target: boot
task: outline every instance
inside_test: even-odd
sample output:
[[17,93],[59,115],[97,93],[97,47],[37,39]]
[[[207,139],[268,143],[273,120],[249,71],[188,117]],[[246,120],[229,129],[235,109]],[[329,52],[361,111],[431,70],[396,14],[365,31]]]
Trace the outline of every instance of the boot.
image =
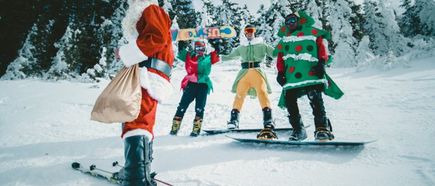
[[125,149],[124,153],[125,159],[125,164],[124,168],[120,172],[122,180],[122,185],[129,186],[137,185],[156,186],[156,182],[152,179],[151,172],[150,168],[152,159],[152,144],[148,138],[148,137],[142,135],[140,136],[133,136],[125,138]]
[[196,137],[200,134],[202,123],[203,122],[202,118],[198,117],[195,117],[194,121],[193,122],[193,128],[191,133],[190,136],[195,137]]
[[264,128],[270,128],[274,129],[274,123],[272,119],[272,110],[268,107],[266,107],[262,109],[263,113],[263,122]]
[[182,119],[181,117],[174,117],[170,133],[172,135],[177,135],[178,132],[180,128]]
[[264,140],[271,140],[278,139],[277,135],[276,134],[273,129],[274,128],[268,127],[266,127],[260,131],[257,135],[257,139]]
[[288,116],[290,124],[291,124],[292,128],[293,128],[292,133],[289,138],[289,141],[301,141],[306,139],[307,137],[306,131],[302,121],[300,115],[294,118]]
[[316,129],[314,133],[314,137],[316,141],[329,141],[334,139],[334,135],[332,133],[332,127],[329,119],[325,117],[324,117],[323,121],[320,122],[320,119],[316,124],[316,119],[315,121]]
[[233,109],[231,112],[231,116],[230,120],[227,124],[227,128],[230,129],[238,129],[239,127],[239,111],[237,109]]

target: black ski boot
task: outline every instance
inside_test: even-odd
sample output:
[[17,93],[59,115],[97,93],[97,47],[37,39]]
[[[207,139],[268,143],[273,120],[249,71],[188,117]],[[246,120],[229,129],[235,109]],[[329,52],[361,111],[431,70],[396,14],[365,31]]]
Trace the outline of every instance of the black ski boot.
[[332,127],[329,119],[325,117],[324,121],[321,123],[315,123],[316,127],[316,129],[314,133],[315,140],[318,141],[329,141],[334,139],[334,135],[332,133]]
[[227,128],[230,129],[238,129],[239,127],[239,111],[237,109],[233,109],[231,112],[231,116],[230,120],[227,124]]
[[177,134],[179,130],[181,125],[182,119],[181,117],[177,117],[177,116],[173,118],[173,121],[170,133],[172,135],[177,135]]
[[320,90],[313,90],[309,92],[308,93],[308,97],[310,101],[310,105],[312,108],[314,117],[314,121],[316,129],[314,133],[314,137],[316,141],[327,141],[332,140],[334,139],[334,135],[332,133],[332,127],[330,122],[326,115],[324,104],[322,96],[322,91]]
[[200,134],[201,130],[202,122],[203,122],[202,118],[196,117],[195,118],[193,122],[193,128],[191,133],[190,136],[195,137],[196,137]]
[[124,148],[125,164],[124,168],[120,171],[120,175],[122,179],[122,185],[127,186],[157,186],[156,182],[152,179],[151,172],[150,167],[151,169],[152,155],[152,144],[148,138],[148,137],[142,135],[140,136],[133,136],[125,138],[124,143]]
[[264,128],[271,128],[273,129],[275,127],[274,124],[272,117],[272,110],[268,107],[266,107],[262,109],[263,113],[263,122]]
[[306,139],[307,137],[306,131],[302,121],[301,118],[300,114],[299,116],[293,118],[290,116],[288,116],[290,124],[291,124],[292,128],[293,128],[292,133],[289,138],[289,141],[301,141]]

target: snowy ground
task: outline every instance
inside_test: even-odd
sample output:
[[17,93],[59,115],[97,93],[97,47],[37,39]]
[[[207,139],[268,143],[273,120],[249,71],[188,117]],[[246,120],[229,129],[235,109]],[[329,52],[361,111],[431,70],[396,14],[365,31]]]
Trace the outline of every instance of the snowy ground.
[[[167,104],[160,105],[156,123],[155,158],[152,168],[159,173],[158,178],[177,185],[349,185],[435,185],[435,111],[435,58],[413,61],[410,68],[398,68],[388,71],[370,70],[356,73],[354,69],[331,69],[330,74],[346,93],[340,101],[325,97],[327,112],[333,123],[337,140],[379,140],[362,149],[288,148],[271,147],[262,145],[248,146],[234,142],[222,135],[193,138],[189,137],[194,113],[191,105],[187,113],[178,137],[168,136],[172,117],[182,92],[176,91]],[[119,136],[121,127],[116,124],[108,125],[90,121],[90,112],[96,98],[108,82],[89,84],[66,82],[45,82],[37,80],[24,80],[20,81],[0,81],[0,185],[106,185],[106,182],[91,178],[74,171],[70,167],[71,162],[79,161],[85,164],[94,163],[100,167],[110,169],[111,162],[116,161],[123,163],[123,145]],[[224,127],[229,117],[233,95],[229,92],[231,84],[239,68],[237,63],[226,62],[215,66],[211,77],[214,82],[216,91],[209,96],[203,128],[215,128]],[[241,127],[261,127],[261,111],[257,100],[247,99],[241,117]],[[312,117],[307,98],[303,98],[299,103],[305,124],[312,124]],[[288,127],[286,112],[273,106],[274,116],[279,127]],[[274,82],[274,69],[267,69],[274,91],[271,97],[275,106],[278,100],[279,86]],[[176,90],[184,73],[182,69],[177,69],[173,78],[173,84]],[[314,128],[311,126],[307,130],[311,141]],[[279,133],[281,139],[286,139],[289,134]]]

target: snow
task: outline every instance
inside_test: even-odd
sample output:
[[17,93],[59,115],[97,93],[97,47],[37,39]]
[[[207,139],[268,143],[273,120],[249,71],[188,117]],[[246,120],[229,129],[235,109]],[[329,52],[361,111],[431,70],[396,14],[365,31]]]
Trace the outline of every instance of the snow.
[[[336,140],[368,140],[377,139],[377,141],[359,149],[323,148],[295,148],[258,145],[243,145],[232,141],[224,135],[189,137],[194,115],[193,105],[189,107],[178,136],[169,136],[171,121],[181,95],[180,90],[171,96],[169,102],[158,107],[157,123],[155,129],[154,156],[153,169],[159,173],[158,178],[176,185],[348,185],[435,185],[435,129],[433,125],[435,118],[435,56],[420,60],[413,60],[408,67],[396,67],[387,71],[368,68],[360,72],[353,68],[328,69],[332,77],[346,94],[341,100],[335,100],[325,96],[326,111],[333,124]],[[93,104],[99,94],[108,83],[106,80],[99,83],[82,83],[63,81],[53,82],[34,80],[0,81],[0,185],[108,185],[105,181],[98,180],[74,171],[70,166],[73,161],[78,161],[86,165],[95,163],[98,167],[113,170],[110,166],[113,161],[123,162],[123,143],[120,137],[121,126],[117,124],[101,124],[89,120]],[[227,61],[214,66],[211,76],[216,90],[209,97],[205,115],[203,128],[223,128],[228,119],[234,95],[230,92],[231,84],[239,68],[238,62]],[[246,128],[261,127],[261,111],[258,101],[247,98],[241,114],[241,127]],[[280,92],[279,85],[274,81],[275,73],[274,69],[266,69],[273,88],[271,96],[273,113],[278,127],[288,127],[286,112],[277,107]],[[304,123],[312,125],[307,129],[309,140],[313,139],[313,119],[307,98],[302,98],[299,103]],[[184,68],[179,67],[174,70],[172,84],[177,91],[181,80],[185,74]],[[288,133],[278,133],[279,137],[285,141],[288,137]],[[256,134],[244,134],[252,138]]]

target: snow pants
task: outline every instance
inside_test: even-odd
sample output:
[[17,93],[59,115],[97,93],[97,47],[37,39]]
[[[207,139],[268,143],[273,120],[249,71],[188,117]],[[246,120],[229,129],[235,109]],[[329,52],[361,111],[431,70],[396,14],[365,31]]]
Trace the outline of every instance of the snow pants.
[[252,68],[253,69],[249,69],[245,76],[241,78],[237,86],[236,94],[235,99],[233,103],[233,109],[238,109],[236,110],[241,111],[242,105],[243,107],[244,100],[250,88],[254,88],[255,89],[262,109],[266,108],[267,107],[271,108],[271,104],[268,96],[267,89],[266,81],[263,78],[259,72]]
[[199,118],[203,118],[204,114],[204,109],[206,104],[208,93],[208,85],[204,83],[199,83],[189,82],[187,86],[185,88],[183,92],[183,94],[176,112],[175,117],[183,118],[186,111],[188,107],[193,100],[195,100],[195,107],[196,117]]
[[[310,101],[310,105],[312,109],[312,113],[314,116],[314,121],[316,128],[326,128],[327,123],[327,119],[323,100],[322,95],[322,89],[320,88],[311,88],[307,93],[308,98]],[[293,90],[291,89],[286,91],[286,104],[287,110],[289,114],[291,123],[293,122],[295,123],[299,121],[301,117],[299,111],[298,105],[297,102],[298,97],[296,92],[300,90]]]

